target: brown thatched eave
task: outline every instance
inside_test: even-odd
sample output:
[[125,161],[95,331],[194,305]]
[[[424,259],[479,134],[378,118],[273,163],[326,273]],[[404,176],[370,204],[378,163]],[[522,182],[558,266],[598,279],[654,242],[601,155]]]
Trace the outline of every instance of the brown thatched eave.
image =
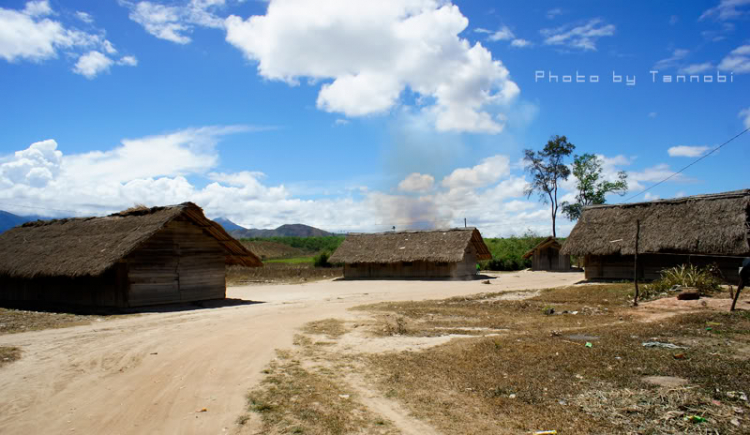
[[466,250],[469,245],[473,246],[477,253],[477,258],[482,260],[491,258],[491,254],[480,233],[476,228],[424,231],[391,232],[374,234],[349,234],[343,243],[330,258],[330,262],[347,264],[366,263],[386,264],[390,263],[419,261],[452,263],[462,261]]
[[750,254],[750,189],[710,195],[703,195],[667,200],[629,204],[610,205],[587,207],[560,251],[567,255],[633,255],[635,251],[636,222],[640,221],[639,253],[666,253],[712,255],[733,255],[744,256]]
[[247,266],[262,266],[261,261],[236,240],[229,236],[221,226],[205,217],[200,207],[190,202],[172,206],[147,208],[143,207],[132,209],[102,217],[75,218],[30,222],[0,234],[0,275],[25,278],[63,276],[67,277],[98,276],[123,259],[171,221],[181,216],[187,219],[217,240],[225,250],[227,264],[239,264]]

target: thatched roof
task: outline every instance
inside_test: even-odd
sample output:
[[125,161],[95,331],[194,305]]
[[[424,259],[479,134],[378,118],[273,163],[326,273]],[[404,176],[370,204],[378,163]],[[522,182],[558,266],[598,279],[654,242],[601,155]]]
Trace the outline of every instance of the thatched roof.
[[553,246],[558,250],[562,247],[555,237],[549,236],[533,248],[524,254],[523,257],[525,259],[530,257],[538,250],[544,249],[548,247]]
[[750,254],[750,189],[717,194],[693,196],[675,199],[638,203],[587,207],[563,246],[562,253],[576,255],[609,255],[614,254],[633,255],[635,251],[636,220],[640,220],[639,253],[665,253],[744,256]]
[[186,218],[218,241],[225,248],[227,264],[237,264],[252,267],[263,265],[259,259],[236,240],[229,236],[221,226],[205,217],[201,208],[191,202],[178,205],[152,208],[140,207],[103,217],[74,218],[29,222],[0,234],[0,275],[29,278],[39,276],[98,276],[131,252],[170,222],[179,217]]
[[491,255],[480,234],[476,228],[457,229],[428,231],[394,232],[371,234],[349,234],[341,245],[330,259],[331,262],[351,264],[356,263],[388,263],[422,261],[433,262],[458,262],[463,260],[466,248],[472,243],[480,260],[491,259]]

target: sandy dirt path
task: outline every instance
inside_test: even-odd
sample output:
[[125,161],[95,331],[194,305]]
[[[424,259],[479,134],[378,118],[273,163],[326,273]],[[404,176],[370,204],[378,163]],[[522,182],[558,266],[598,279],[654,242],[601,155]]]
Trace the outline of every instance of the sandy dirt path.
[[261,380],[261,371],[275,355],[275,349],[290,347],[297,328],[310,321],[333,317],[352,317],[349,308],[365,303],[429,299],[516,289],[538,289],[573,284],[583,278],[581,273],[521,272],[501,275],[488,286],[480,282],[402,281],[328,281],[298,285],[229,287],[228,297],[263,303],[173,312],[148,313],[133,317],[99,322],[84,326],[0,336],[0,345],[20,346],[23,351],[22,359],[0,369],[0,434],[71,434],[221,434],[235,432],[235,419],[245,411],[245,394]]

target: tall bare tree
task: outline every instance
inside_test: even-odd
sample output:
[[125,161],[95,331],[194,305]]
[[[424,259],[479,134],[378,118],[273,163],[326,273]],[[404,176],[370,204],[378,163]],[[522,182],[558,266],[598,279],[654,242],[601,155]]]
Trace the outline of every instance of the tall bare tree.
[[559,207],[557,194],[560,181],[567,180],[571,172],[569,167],[563,161],[575,150],[575,145],[568,142],[566,136],[555,135],[551,137],[542,150],[536,152],[530,149],[524,150],[524,156],[525,170],[531,175],[532,181],[524,192],[528,198],[533,194],[538,194],[540,201],[551,206],[552,228],[552,235],[556,238],[556,218]]

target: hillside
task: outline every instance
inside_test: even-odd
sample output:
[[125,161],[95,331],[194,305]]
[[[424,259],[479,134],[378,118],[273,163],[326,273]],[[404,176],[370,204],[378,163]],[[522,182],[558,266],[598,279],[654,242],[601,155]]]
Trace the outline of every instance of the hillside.
[[243,241],[242,244],[253,253],[263,260],[274,259],[298,257],[310,256],[312,252],[302,249],[293,247],[283,243],[268,241]]
[[243,230],[247,229],[235,223],[228,219],[223,217],[220,217],[213,220],[216,222],[220,224],[227,232],[230,232],[236,230]]
[[38,219],[38,216],[20,216],[4,211],[0,211],[0,233],[19,225],[29,221]]
[[319,237],[332,236],[333,234],[317,228],[302,224],[286,224],[272,230],[260,229],[243,229],[245,228],[231,230],[227,229],[234,238],[259,238],[282,237]]

